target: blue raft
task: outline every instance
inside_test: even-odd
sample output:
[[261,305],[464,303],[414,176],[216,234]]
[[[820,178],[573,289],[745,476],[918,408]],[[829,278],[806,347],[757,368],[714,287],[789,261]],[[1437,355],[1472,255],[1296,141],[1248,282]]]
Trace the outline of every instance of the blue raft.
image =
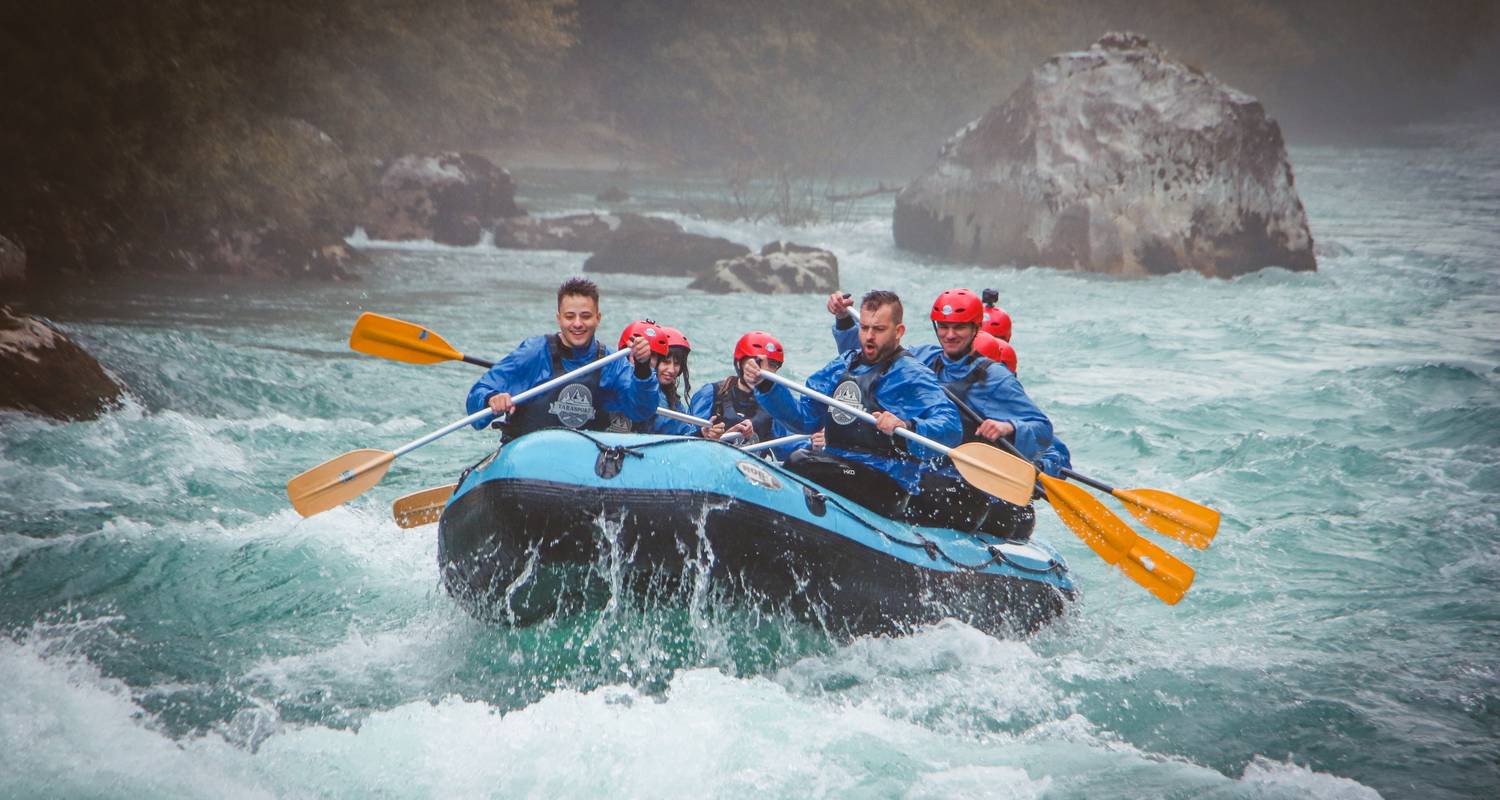
[[601,558],[615,561],[631,591],[673,591],[694,570],[708,575],[715,589],[816,620],[835,634],[893,633],[952,617],[994,634],[1033,630],[1060,613],[1077,594],[1061,556],[1044,543],[1003,541],[987,536],[912,525],[884,518],[775,464],[717,442],[664,435],[592,433],[551,428],[520,437],[466,472],[439,520],[439,562],[445,589],[478,619],[524,625],[586,604],[591,582],[597,587]]

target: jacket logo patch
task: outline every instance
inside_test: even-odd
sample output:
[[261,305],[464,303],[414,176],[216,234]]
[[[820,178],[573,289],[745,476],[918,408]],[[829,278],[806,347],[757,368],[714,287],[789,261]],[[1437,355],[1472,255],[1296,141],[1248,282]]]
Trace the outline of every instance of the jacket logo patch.
[[[832,395],[834,399],[856,407],[864,407],[862,392],[858,383],[852,379],[848,379],[838,385]],[[830,416],[835,423],[841,425],[848,425],[856,419],[855,415],[830,407]]]
[[562,424],[569,428],[576,429],[588,423],[595,415],[591,392],[587,385],[575,383],[567,385],[560,391],[557,399],[548,408],[548,412],[557,417]]

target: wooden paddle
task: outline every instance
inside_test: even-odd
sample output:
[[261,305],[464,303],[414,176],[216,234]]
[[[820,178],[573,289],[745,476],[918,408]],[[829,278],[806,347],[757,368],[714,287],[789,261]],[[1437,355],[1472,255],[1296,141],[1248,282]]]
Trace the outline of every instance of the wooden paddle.
[[[466,426],[493,416],[493,412],[485,408],[389,452],[371,449],[363,449],[346,453],[308,470],[291,479],[287,485],[288,496],[294,508],[305,517],[330,509],[360,495],[379,482],[395,459]],[[516,403],[523,402],[577,377],[599,369],[613,361],[629,356],[631,351],[627,349],[616,352],[515,395],[511,400]]]
[[[1176,604],[1186,592],[1196,575],[1193,569],[1152,542],[1139,536],[1103,504],[1081,489],[1037,470],[1036,475],[1043,488],[1045,498],[1067,527],[1108,563],[1116,565],[1129,577],[1169,605]],[[984,421],[980,414],[945,387],[945,391],[961,411],[977,422]],[[1024,456],[1003,436],[996,442],[1018,458]]]
[[[350,336],[349,347],[355,351],[405,363],[428,364],[457,360],[487,368],[492,367],[495,362],[459,352],[438,334],[421,325],[371,312],[364,312],[357,320]],[[656,410],[657,415],[702,427],[710,427],[710,422],[702,418],[659,406]],[[729,434],[720,441],[732,442],[742,437],[737,434]]]
[[434,487],[408,494],[394,501],[392,507],[393,516],[398,526],[404,529],[412,528],[437,522],[448,501],[458,487],[457,483]]
[[[1156,531],[1200,549],[1206,548],[1216,534],[1220,523],[1220,514],[1215,510],[1165,491],[1150,489],[1121,490],[1067,468],[1061,468],[1063,475],[1110,494],[1120,500],[1127,509],[1144,524]],[[985,418],[945,386],[944,391],[963,413],[976,423],[982,423]]]
[[[1037,471],[1030,462],[976,441],[951,448],[904,428],[896,428],[895,433],[911,441],[949,457],[967,482],[984,492],[1016,505],[1029,506]],[[760,376],[873,425],[876,418],[863,409],[845,403],[765,369]]]

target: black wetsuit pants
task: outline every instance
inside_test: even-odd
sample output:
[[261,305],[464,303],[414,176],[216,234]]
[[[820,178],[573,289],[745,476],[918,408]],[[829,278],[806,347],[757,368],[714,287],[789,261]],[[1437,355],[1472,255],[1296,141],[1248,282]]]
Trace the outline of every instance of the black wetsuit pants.
[[923,475],[918,495],[911,495],[895,480],[879,469],[816,450],[803,449],[793,452],[784,464],[786,469],[845,497],[883,516],[922,525],[986,533],[1005,539],[1022,540],[1030,537],[1036,521],[1032,506],[1016,506],[993,498],[959,478],[930,473]]

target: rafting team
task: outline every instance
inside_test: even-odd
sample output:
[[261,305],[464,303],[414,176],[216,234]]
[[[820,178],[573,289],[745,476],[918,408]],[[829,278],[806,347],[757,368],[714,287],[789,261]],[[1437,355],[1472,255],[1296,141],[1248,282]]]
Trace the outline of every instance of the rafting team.
[[[511,396],[610,354],[595,335],[601,321],[598,286],[584,278],[565,281],[557,291],[557,332],[527,339],[478,379],[467,396],[468,413],[487,408],[505,421],[496,423],[507,440],[544,428],[648,432],[753,442],[811,433],[811,439],[771,448],[785,468],[890,518],[1017,539],[1029,538],[1035,519],[1032,508],[1003,502],[968,485],[948,460],[893,435],[900,426],[946,446],[1004,439],[1050,475],[1070,466],[1068,449],[1055,437],[1050,419],[1034,405],[1015,375],[1017,355],[1009,343],[1012,324],[991,289],[982,297],[967,289],[950,289],[938,295],[929,314],[939,343],[904,348],[903,301],[892,291],[875,290],[860,298],[856,322],[851,295],[835,292],[827,299],[838,356],[807,379],[806,386],[874,415],[874,425],[762,378],[763,371],[777,372],[786,359],[782,344],[768,332],[750,331],[737,340],[733,355],[735,374],[690,394],[688,360],[692,345],[682,331],[647,320],[633,322],[623,330],[618,346],[632,354],[518,406]],[[657,415],[658,406],[709,421],[704,427]]]

